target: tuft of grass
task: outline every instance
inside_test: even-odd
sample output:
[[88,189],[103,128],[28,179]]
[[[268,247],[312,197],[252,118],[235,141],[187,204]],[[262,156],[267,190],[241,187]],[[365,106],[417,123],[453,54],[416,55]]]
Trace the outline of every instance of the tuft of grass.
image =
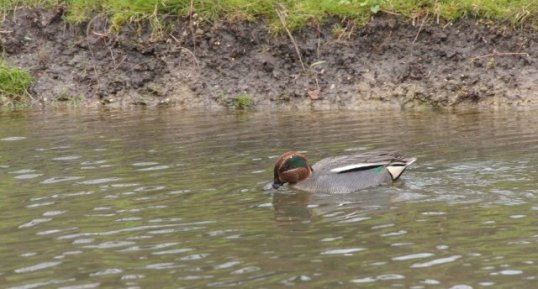
[[235,109],[240,110],[248,109],[252,104],[252,96],[248,95],[239,95],[234,99],[233,104]]
[[27,95],[28,95],[27,90],[32,80],[32,76],[26,71],[18,68],[7,65],[4,61],[0,60],[0,96],[7,97],[11,99],[20,99]]

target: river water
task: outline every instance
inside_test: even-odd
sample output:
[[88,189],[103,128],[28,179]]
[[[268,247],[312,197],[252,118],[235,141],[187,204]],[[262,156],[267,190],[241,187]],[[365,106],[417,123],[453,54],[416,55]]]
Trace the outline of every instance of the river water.
[[[252,112],[248,113],[188,112],[167,110],[8,112],[0,112],[0,288],[354,288],[538,288],[538,114],[534,112],[456,113],[417,112]],[[395,184],[345,195],[313,195],[294,191],[285,187],[277,192],[263,190],[272,177],[272,166],[278,154],[291,149],[304,151],[314,161],[328,156],[373,149],[396,149],[419,160]]]

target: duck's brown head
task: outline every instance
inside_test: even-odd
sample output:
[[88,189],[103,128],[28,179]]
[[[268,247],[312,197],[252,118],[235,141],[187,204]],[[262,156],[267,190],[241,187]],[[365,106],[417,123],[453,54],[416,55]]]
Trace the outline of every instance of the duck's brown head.
[[294,151],[290,151],[283,154],[279,157],[275,165],[274,170],[274,177],[273,188],[278,189],[282,185],[286,183],[294,184],[298,182],[302,181],[308,178],[312,173],[312,168],[308,164],[306,157],[302,154]]

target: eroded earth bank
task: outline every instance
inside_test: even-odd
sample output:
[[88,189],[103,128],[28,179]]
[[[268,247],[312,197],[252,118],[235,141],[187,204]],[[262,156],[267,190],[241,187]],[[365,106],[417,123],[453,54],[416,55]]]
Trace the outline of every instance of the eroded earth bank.
[[194,19],[169,19],[175,29],[166,33],[149,29],[148,25],[132,24],[113,34],[106,19],[98,17],[83,25],[71,25],[62,20],[63,12],[61,8],[55,10],[19,9],[6,17],[0,27],[1,47],[8,63],[30,71],[34,79],[29,91],[36,103],[74,102],[91,105],[174,105],[187,108],[217,108],[249,106],[261,109],[278,108],[348,108],[352,109],[432,107],[436,108],[511,107],[529,108],[538,106],[538,33],[530,27],[515,27],[481,24],[473,20],[464,20],[454,23],[437,23],[431,20],[414,22],[394,15],[379,15],[366,26],[359,28],[350,23],[333,21],[322,25],[313,25],[293,34],[293,40],[285,33],[273,35],[264,23],[200,23]]

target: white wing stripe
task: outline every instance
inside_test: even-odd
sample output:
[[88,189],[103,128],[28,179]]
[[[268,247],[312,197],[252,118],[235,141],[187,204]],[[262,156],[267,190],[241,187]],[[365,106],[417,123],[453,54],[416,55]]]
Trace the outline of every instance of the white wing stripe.
[[380,166],[385,165],[389,162],[379,162],[377,163],[359,163],[345,166],[341,167],[334,168],[330,170],[331,172],[338,173],[351,170],[363,168],[368,167]]

